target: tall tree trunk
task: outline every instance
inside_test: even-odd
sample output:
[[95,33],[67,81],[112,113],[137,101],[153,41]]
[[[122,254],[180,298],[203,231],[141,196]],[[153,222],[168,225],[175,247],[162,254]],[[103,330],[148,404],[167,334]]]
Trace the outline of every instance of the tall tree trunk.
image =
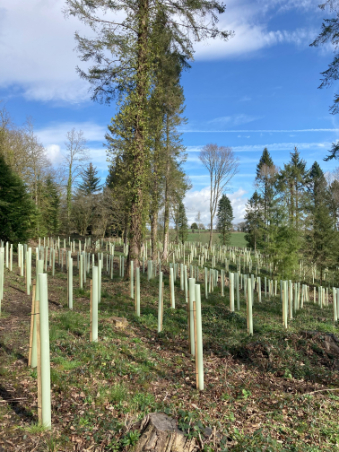
[[152,252],[152,259],[155,260],[157,259],[157,236],[158,216],[158,211],[156,210],[154,210],[151,221],[151,232]]
[[148,0],[139,0],[138,5],[138,37],[137,42],[138,48],[137,59],[136,90],[137,102],[136,100],[135,131],[134,142],[132,146],[132,157],[130,165],[131,197],[130,222],[130,245],[127,266],[126,277],[129,277],[129,261],[136,260],[138,265],[139,258],[142,240],[143,214],[143,192],[145,181],[145,172],[147,165],[147,160],[145,142],[146,135],[145,124],[145,113],[147,102],[147,91],[148,67],[147,63],[148,37],[148,23],[149,7]]
[[169,137],[169,119],[167,114],[166,119],[166,145],[167,159],[165,173],[165,178],[164,201],[164,230],[163,247],[163,251],[162,258],[167,260],[168,256],[169,232],[169,182],[170,170]]
[[[151,237],[152,255],[152,259],[155,260],[157,259],[157,231],[158,223],[159,201],[159,171],[160,141],[161,131],[158,130],[156,134],[154,149],[154,160],[153,177],[152,198],[151,221]],[[161,125],[163,122],[161,120]]]
[[211,216],[210,232],[209,247],[209,249],[211,249],[213,244],[213,217]]
[[71,212],[71,208],[72,188],[72,178],[71,167],[69,170],[69,175],[67,183],[66,203],[67,205],[67,231],[69,234],[70,230],[70,226]]

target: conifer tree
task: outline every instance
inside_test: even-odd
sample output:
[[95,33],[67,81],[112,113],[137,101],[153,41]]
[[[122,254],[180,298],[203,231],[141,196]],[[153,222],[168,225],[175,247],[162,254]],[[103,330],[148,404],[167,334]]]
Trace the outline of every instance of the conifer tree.
[[48,175],[44,184],[43,183],[44,191],[42,197],[42,203],[40,207],[42,218],[42,222],[47,235],[53,235],[58,233],[60,228],[60,197],[58,188],[56,184],[51,175]]
[[102,186],[100,183],[100,178],[98,175],[98,171],[96,167],[94,167],[92,163],[88,163],[90,164],[84,170],[81,175],[82,181],[78,185],[78,193],[85,195],[90,195],[95,194],[101,190]]
[[262,242],[264,220],[263,213],[263,206],[262,199],[256,190],[248,201],[246,207],[246,212],[245,216],[246,228],[247,234],[246,232],[245,238],[251,247],[257,250],[257,248],[261,248]]
[[233,209],[230,200],[224,193],[219,201],[218,205],[217,218],[217,228],[220,233],[219,237],[222,245],[226,245],[230,242],[230,238],[232,226],[232,222],[234,218],[233,213]]
[[123,126],[121,130],[129,144],[125,148],[128,155],[127,159],[130,211],[130,252],[129,259],[138,260],[147,216],[147,179],[150,156],[149,150],[148,105],[151,88],[151,77],[153,54],[151,37],[158,10],[161,8],[172,37],[172,48],[176,48],[188,58],[192,58],[193,52],[191,39],[215,38],[228,39],[231,33],[217,28],[217,14],[225,12],[225,6],[217,1],[201,0],[185,0],[179,3],[172,0],[166,1],[137,0],[132,2],[125,0],[67,0],[67,14],[77,17],[92,28],[97,37],[90,39],[76,35],[79,51],[84,62],[92,59],[96,62],[87,72],[79,69],[79,75],[93,84],[93,99],[110,103],[116,95],[120,95],[120,121]]
[[188,234],[188,221],[187,219],[185,207],[181,199],[180,199],[177,206],[176,207],[174,213],[174,218],[177,234],[177,240],[184,244],[187,238]]
[[36,217],[36,208],[22,181],[5,162],[4,158],[0,153],[0,239],[4,241],[9,241],[13,243],[26,242],[31,237]]
[[284,165],[284,169],[280,173],[277,178],[278,182],[278,188],[285,198],[288,208],[291,225],[293,224],[298,232],[299,232],[303,225],[304,195],[307,181],[308,173],[306,169],[306,161],[300,158],[300,154],[296,146],[291,154],[291,159],[289,163]]
[[336,262],[337,254],[337,234],[335,228],[335,220],[331,214],[331,203],[330,194],[324,174],[317,162],[312,165],[310,172],[310,177],[308,185],[308,195],[309,197],[307,205],[308,213],[308,223],[306,229],[307,253],[312,264],[316,264],[320,272],[320,284],[322,284],[324,272],[325,268],[332,266]]

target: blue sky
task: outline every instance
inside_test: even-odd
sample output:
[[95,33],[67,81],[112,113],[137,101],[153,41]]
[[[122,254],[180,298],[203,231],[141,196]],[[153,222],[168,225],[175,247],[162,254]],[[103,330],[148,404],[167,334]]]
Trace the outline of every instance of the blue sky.
[[[208,225],[208,176],[198,159],[199,151],[204,144],[212,143],[232,147],[240,161],[239,171],[227,192],[231,198],[237,222],[242,219],[246,202],[253,191],[255,168],[264,147],[268,148],[276,165],[281,166],[288,161],[290,153],[296,145],[310,166],[317,159],[325,171],[332,171],[338,163],[322,162],[332,142],[339,138],[339,118],[328,113],[336,87],[320,90],[316,89],[320,83],[320,72],[326,69],[333,56],[332,47],[312,48],[308,46],[318,34],[324,14],[317,6],[320,0],[229,0],[225,15],[220,17],[220,25],[235,31],[235,36],[228,42],[213,41],[195,44],[195,59],[190,70],[185,72],[182,79],[186,100],[185,115],[189,121],[183,128],[183,140],[189,154],[185,167],[193,185],[185,200],[189,221],[193,220],[200,209],[204,223]],[[35,130],[54,165],[60,162],[67,131],[74,127],[83,130],[90,149],[91,160],[99,168],[102,178],[107,174],[107,164],[103,143],[107,125],[114,113],[114,106],[99,105],[89,100],[87,83],[78,78],[75,68],[79,61],[75,50],[74,31],[78,30],[85,35],[90,31],[75,19],[65,19],[62,13],[63,0],[2,0],[0,8],[0,97],[17,125],[23,124],[28,116],[34,120]]]

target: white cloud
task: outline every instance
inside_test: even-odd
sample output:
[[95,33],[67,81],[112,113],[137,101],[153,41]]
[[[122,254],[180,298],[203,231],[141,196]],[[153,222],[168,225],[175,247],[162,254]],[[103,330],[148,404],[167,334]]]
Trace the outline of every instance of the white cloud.
[[184,133],[242,133],[260,133],[261,135],[264,133],[289,133],[320,132],[339,132],[339,128],[320,128],[298,129],[240,129],[236,130],[232,129],[226,130],[221,130],[195,129],[197,130],[191,129],[187,129],[183,128],[181,131]]
[[64,0],[32,0],[28,1],[20,0],[2,0],[2,20],[0,24],[0,59],[1,63],[0,86],[5,87],[13,86],[19,89],[26,98],[46,101],[55,100],[63,100],[71,103],[88,99],[88,84],[80,79],[76,72],[75,68],[79,61],[74,51],[75,45],[74,34],[75,30],[85,30],[85,27],[74,18],[65,20],[62,11]]
[[56,123],[42,129],[38,129],[35,133],[42,144],[45,147],[47,154],[53,165],[57,165],[61,164],[63,155],[65,151],[66,134],[73,128],[77,130],[83,130],[85,139],[89,142],[87,146],[89,159],[99,170],[104,172],[107,171],[108,166],[106,152],[106,148],[100,144],[104,142],[104,137],[106,130],[106,128],[92,122],[84,122],[80,123],[72,122],[67,122],[63,123]]
[[315,36],[314,30],[298,29],[293,31],[281,30],[268,30],[266,24],[261,25],[246,23],[237,23],[226,24],[226,28],[235,30],[235,35],[227,42],[220,39],[209,40],[200,42],[196,45],[196,60],[207,60],[232,57],[244,55],[253,55],[253,53],[265,48],[284,43],[308,46]]
[[[210,202],[210,190],[208,186],[200,190],[190,190],[186,195],[184,202],[186,208],[186,212],[188,219],[189,224],[195,221],[196,216],[199,210],[201,215],[201,221],[206,227],[210,222],[209,204]],[[244,198],[246,191],[240,188],[235,192],[227,195],[229,198],[233,207],[234,223],[238,223],[238,222],[243,220],[245,212],[245,206],[248,198]]]
[[47,127],[39,129],[35,132],[41,142],[45,146],[52,144],[56,144],[63,145],[66,140],[67,134],[71,129],[82,130],[84,134],[84,138],[88,141],[101,142],[103,143],[105,140],[105,133],[107,132],[107,128],[90,121],[84,122],[74,122],[52,123]]
[[251,116],[246,114],[236,114],[238,115],[230,116],[226,116],[218,117],[208,121],[207,123],[210,124],[216,124],[225,125],[229,123],[230,123],[235,126],[252,122],[258,119],[260,119],[260,117]]
[[60,146],[56,144],[52,144],[52,145],[45,146],[47,156],[52,164],[53,165],[58,165],[61,163],[62,159],[62,155]]
[[[0,58],[1,64],[0,87],[9,89],[13,95],[22,95],[28,99],[74,103],[89,101],[88,83],[80,79],[74,68],[78,65],[84,68],[88,64],[80,61],[75,50],[74,32],[78,30],[81,35],[90,36],[93,31],[73,17],[65,19],[62,12],[65,5],[65,0],[2,0],[0,14]],[[314,3],[310,0],[256,0],[229,0],[225,14],[220,17],[219,27],[235,31],[235,36],[226,43],[217,39],[203,42],[195,43],[196,59],[211,59],[252,55],[259,50],[282,43],[288,43],[298,45],[308,45],[315,35],[308,29],[297,29],[290,31],[269,29],[269,20],[281,8],[307,8]]]
[[[327,149],[331,146],[331,142],[282,142],[280,143],[264,143],[262,144],[250,145],[232,146],[232,150],[235,152],[253,152],[262,151],[266,146],[269,151],[284,151],[289,150],[292,152],[295,146],[300,150],[315,149]],[[190,156],[191,152],[194,156],[194,153],[200,152],[203,146],[199,147],[195,146],[187,149],[189,155],[188,159],[192,159],[192,161],[199,161],[199,157]]]

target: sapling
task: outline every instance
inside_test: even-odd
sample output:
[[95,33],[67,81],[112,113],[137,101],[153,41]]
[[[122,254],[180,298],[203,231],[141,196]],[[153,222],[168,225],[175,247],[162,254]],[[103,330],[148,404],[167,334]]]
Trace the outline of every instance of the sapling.
[[132,260],[130,263],[130,296],[133,300],[134,296],[134,263]]
[[159,293],[158,312],[158,333],[162,331],[163,317],[163,285],[162,287],[163,281],[163,273],[161,270],[159,273]]
[[99,270],[97,266],[92,266],[92,273],[91,296],[91,336],[90,340],[95,342],[98,341],[98,296],[99,290],[98,286],[99,278]]
[[[98,259],[98,301],[100,304],[101,300],[102,284],[102,258]],[[122,267],[123,268],[124,268],[123,264]]]
[[234,312],[234,275],[235,274],[231,273],[229,275],[229,283],[230,301],[230,311],[233,312]]
[[196,317],[196,330],[197,334],[196,347],[196,355],[198,371],[198,386],[199,390],[204,390],[204,381],[203,358],[203,344],[202,325],[201,304],[201,300],[200,285],[195,283],[195,295]]
[[247,280],[247,294],[246,298],[247,308],[247,330],[248,332],[252,337],[253,333],[253,325],[252,306],[252,302],[251,298],[252,294],[252,287],[251,280],[249,277]]
[[[79,288],[82,289],[83,289],[83,265],[84,267],[83,255],[80,255],[80,265],[78,265],[79,273]],[[68,264],[69,266],[71,261],[69,259]],[[79,262],[79,252],[78,254],[78,264]]]
[[224,290],[225,280],[224,271],[225,270],[221,269],[221,296],[224,296]]
[[334,321],[336,322],[338,319],[337,306],[337,302],[336,297],[337,295],[336,290],[333,286],[333,313]]
[[193,302],[197,300],[195,300],[195,279],[193,278],[189,278],[189,304],[190,324],[190,347],[191,353],[194,357],[195,355],[195,346],[194,327],[194,321]]
[[170,270],[169,276],[171,301],[171,308],[174,309],[175,309],[175,300],[174,283],[174,277],[173,273],[174,273],[173,267],[170,267],[169,272]]
[[26,262],[26,291],[27,295],[30,295],[31,291],[31,283],[32,285],[31,276],[31,272],[32,254],[32,250],[29,246],[27,253]]
[[47,274],[39,273],[38,276],[39,296],[40,318],[40,351],[41,373],[41,403],[42,425],[49,430],[51,427],[51,395],[50,372],[50,357],[49,334],[48,296]]
[[70,254],[69,253],[68,260],[68,305],[70,310],[73,310],[73,260]]
[[135,290],[136,312],[137,316],[140,317],[140,267],[136,267],[136,279]]

